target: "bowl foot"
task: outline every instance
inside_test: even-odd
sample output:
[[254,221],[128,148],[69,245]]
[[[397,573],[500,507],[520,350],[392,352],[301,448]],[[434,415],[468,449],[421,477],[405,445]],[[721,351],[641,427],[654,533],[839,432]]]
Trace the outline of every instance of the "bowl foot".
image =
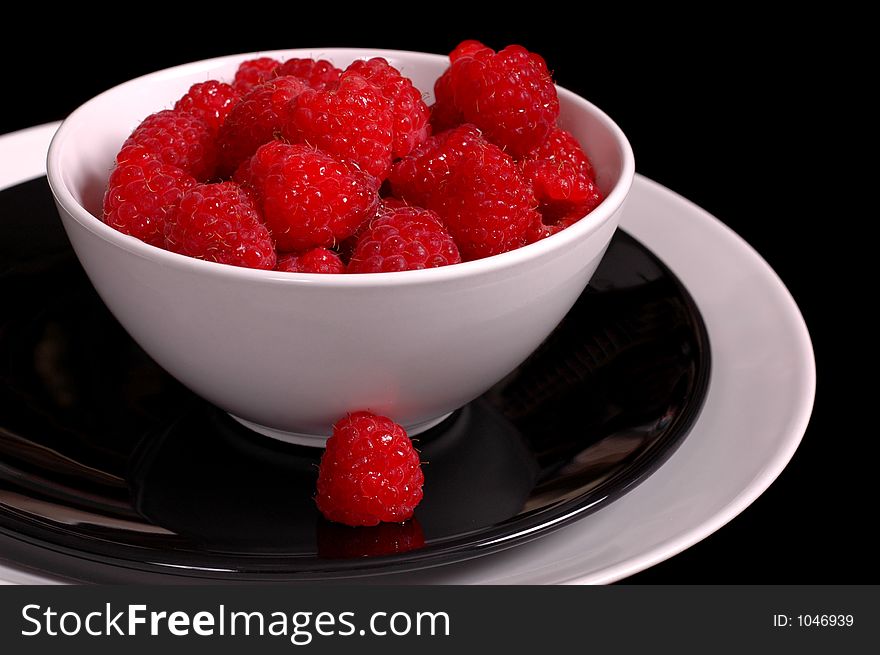
[[[319,448],[323,448],[329,436],[316,434],[302,433],[281,430],[257,424],[229,413],[229,416],[245,427],[264,436],[292,444]],[[412,425],[405,425],[406,433],[411,437],[421,433],[437,425],[450,416],[452,411],[439,417]]]

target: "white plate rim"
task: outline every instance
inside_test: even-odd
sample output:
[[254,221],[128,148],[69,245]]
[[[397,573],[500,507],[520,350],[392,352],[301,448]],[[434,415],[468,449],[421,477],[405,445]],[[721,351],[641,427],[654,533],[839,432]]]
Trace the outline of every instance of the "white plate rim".
[[[718,219],[680,195],[638,174],[620,226],[646,245],[680,277],[705,315],[713,357],[713,369],[705,409],[683,445],[660,470],[626,496],[576,523],[529,544],[467,562],[420,571],[361,579],[366,582],[436,584],[543,584],[603,584],[617,581],[676,555],[715,532],[747,508],[772,484],[794,455],[809,422],[815,396],[816,378],[815,362],[809,332],[796,303],[776,273],[756,251]],[[604,565],[586,567],[573,558],[567,568],[552,569],[558,556],[590,532],[591,525],[624,512],[639,516],[632,508],[650,509],[651,482],[662,471],[670,472],[682,459],[681,451],[698,438],[710,418],[706,412],[720,383],[740,372],[725,368],[717,350],[725,347],[713,325],[723,318],[713,306],[705,262],[700,270],[692,245],[695,240],[701,247],[711,243],[716,252],[734,258],[750,276],[750,283],[774,301],[772,306],[785,320],[783,335],[792,349],[790,361],[799,382],[796,388],[779,390],[789,394],[778,401],[779,412],[786,412],[785,425],[774,437],[771,456],[762,462],[749,484],[730,496],[719,510],[695,520],[685,520],[664,539],[636,554]],[[51,123],[0,136],[0,190],[45,174],[45,157],[49,142],[60,123]],[[50,576],[0,564],[0,583],[25,584],[58,582]],[[644,208],[652,206],[680,215],[687,231],[669,235],[669,224],[654,220]],[[754,315],[770,307],[753,306],[734,308],[741,312],[749,309]]]

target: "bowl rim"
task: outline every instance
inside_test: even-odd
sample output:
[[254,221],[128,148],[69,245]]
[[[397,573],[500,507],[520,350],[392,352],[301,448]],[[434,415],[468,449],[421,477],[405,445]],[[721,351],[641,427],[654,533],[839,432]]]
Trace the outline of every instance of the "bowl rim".
[[63,121],[50,143],[46,165],[49,185],[57,203],[82,227],[101,239],[130,253],[169,267],[236,280],[325,287],[346,288],[393,284],[419,284],[460,279],[482,274],[499,272],[565,250],[594,232],[607,222],[622,205],[631,187],[635,172],[634,156],[629,142],[621,128],[603,111],[585,98],[557,85],[559,95],[578,108],[593,115],[613,137],[621,153],[622,163],[620,176],[608,194],[592,212],[571,226],[537,242],[498,255],[447,266],[419,270],[360,274],[332,274],[298,273],[240,267],[202,260],[162,249],[115,230],[90,212],[76,199],[64,180],[61,162],[66,140],[77,129],[79,121],[107,96],[152,81],[177,78],[257,57],[289,58],[298,56],[345,57],[362,58],[380,56],[388,58],[413,57],[436,64],[449,62],[447,55],[401,50],[335,47],[287,49],[242,53],[194,61],[145,74],[112,87],[83,103]]

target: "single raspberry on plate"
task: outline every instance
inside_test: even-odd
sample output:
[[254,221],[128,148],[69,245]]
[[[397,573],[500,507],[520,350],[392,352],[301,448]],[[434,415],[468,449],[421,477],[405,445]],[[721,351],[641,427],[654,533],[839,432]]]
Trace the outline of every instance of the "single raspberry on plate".
[[336,252],[323,248],[316,248],[300,254],[287,254],[279,257],[275,269],[279,271],[292,272],[326,274],[341,274],[346,272],[346,267]]
[[357,242],[348,267],[348,273],[371,273],[413,270],[438,267],[462,262],[457,246],[436,213],[432,211],[391,201],[383,206],[376,217],[368,222],[358,231]]
[[185,190],[196,184],[195,179],[179,168],[163,164],[141,145],[130,145],[123,148],[117,157],[117,165],[111,174],[103,202],[103,221],[117,230],[155,246],[164,247],[164,231],[167,218],[178,204]]
[[215,132],[219,129],[234,106],[240,98],[240,94],[230,85],[214,80],[210,80],[192,86],[189,90],[174,106],[175,110],[185,112],[202,118]]
[[437,210],[445,198],[445,186],[451,173],[468,152],[478,156],[487,143],[477,128],[472,125],[464,125],[431,137],[408,156],[395,163],[389,176],[389,181],[394,195],[412,204]]
[[220,263],[251,268],[272,269],[276,262],[274,242],[251,195],[232,181],[210,184],[198,184],[183,194],[177,207],[171,214],[165,226],[165,243],[167,249],[188,256]]
[[319,510],[329,520],[352,526],[371,526],[383,522],[403,522],[412,517],[415,508],[422,499],[424,478],[420,465],[419,457],[404,429],[388,418],[365,412],[356,412],[338,421],[322,455],[317,482],[316,502]]
[[132,133],[122,146],[139,145],[144,147],[163,163],[177,167],[191,174],[198,180],[206,180],[214,175],[217,156],[213,129],[202,118],[182,111],[172,110],[163,110],[147,117]]
[[284,133],[290,142],[305,142],[319,148],[329,154],[354,165],[381,181],[386,178],[391,165],[394,130],[394,116],[391,105],[379,88],[359,75],[347,73],[341,77],[338,89],[331,91],[307,90],[297,97],[292,114],[292,130]]
[[465,121],[479,126],[489,140],[502,147],[515,157],[522,157],[544,141],[559,116],[559,104],[555,86],[543,58],[517,45],[512,45],[496,53],[476,42],[468,41],[456,48],[451,56],[452,61],[447,75],[442,76],[435,85],[437,123],[447,121],[459,111]]
[[239,93],[243,95],[247,93],[252,89],[273,77],[276,68],[280,65],[280,61],[267,57],[263,57],[245,61],[240,64],[234,77],[233,86]]
[[302,251],[320,247],[328,248],[352,235],[362,222],[374,214],[378,203],[376,180],[308,144],[291,144],[275,141],[261,146],[254,155],[248,167],[239,171],[239,178],[248,180],[260,201],[267,224],[272,232],[281,251]]
[[390,65],[384,58],[378,57],[367,60],[357,60],[346,69],[346,73],[357,74],[377,86],[391,103],[394,119],[393,157],[399,158],[407,155],[417,146],[424,142],[428,136],[428,121],[430,114],[427,106],[423,101],[421,92],[414,87],[410,79],[402,75],[398,69]]
[[289,75],[301,78],[313,89],[320,91],[335,89],[338,84],[342,71],[334,66],[331,62],[324,60],[317,60],[305,58],[292,58],[281,63],[274,71],[275,75],[280,76]]
[[563,223],[569,225],[592,211],[602,200],[601,194],[594,181],[594,172],[590,160],[573,135],[557,127],[552,130],[546,141],[519,162],[524,175],[531,185],[539,204],[539,209],[547,226]]
[[220,156],[219,172],[224,176],[231,175],[241,163],[255,152],[258,147],[278,137],[286,128],[291,117],[292,101],[309,88],[307,84],[299,78],[291,76],[276,77],[255,87],[240,100],[231,111],[220,131],[218,137]]

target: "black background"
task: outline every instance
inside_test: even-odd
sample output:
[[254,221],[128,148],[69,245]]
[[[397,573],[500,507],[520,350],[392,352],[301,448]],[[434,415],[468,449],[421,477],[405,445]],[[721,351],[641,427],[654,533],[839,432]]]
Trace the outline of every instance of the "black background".
[[821,103],[836,94],[841,80],[826,39],[848,37],[831,23],[805,26],[791,18],[776,20],[757,12],[675,15],[665,7],[648,15],[636,9],[612,16],[581,4],[576,15],[557,6],[485,11],[485,15],[432,4],[421,19],[411,5],[359,5],[355,11],[336,5],[272,9],[267,5],[241,6],[223,13],[206,5],[191,17],[169,3],[131,7],[135,17],[123,20],[113,13],[102,16],[108,28],[90,27],[96,19],[85,13],[26,17],[8,28],[19,38],[3,42],[1,133],[61,118],[91,96],[131,77],[188,61],[237,52],[294,47],[365,46],[448,53],[463,38],[477,38],[496,48],[516,42],[544,55],[560,84],[594,101],[622,126],[634,147],[638,171],[696,202],[737,231],[769,261],[797,299],[814,339],[818,370],[818,398],[811,425],[792,463],[758,501],[722,530],[680,555],[628,580],[645,583],[877,583],[877,566],[868,558],[871,545],[866,526],[876,514],[875,493],[861,473],[877,431],[853,419],[855,409],[876,383],[853,383],[847,368],[857,355],[855,339],[838,330],[850,316],[850,298],[843,291],[850,264],[849,214],[829,210],[846,185],[840,181],[847,165],[837,147],[836,132],[853,126],[831,127]]

